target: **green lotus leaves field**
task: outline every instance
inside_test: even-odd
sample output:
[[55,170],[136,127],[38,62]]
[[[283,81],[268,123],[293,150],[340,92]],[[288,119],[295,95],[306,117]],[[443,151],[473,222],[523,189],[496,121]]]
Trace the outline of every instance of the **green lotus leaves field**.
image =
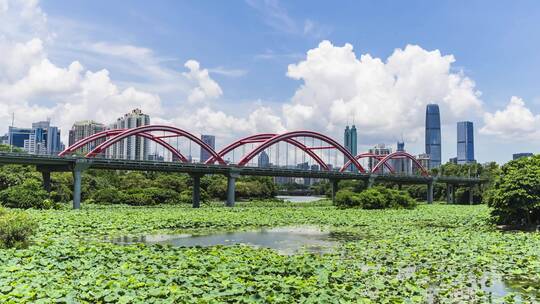
[[[88,207],[80,211],[65,210],[27,211],[40,225],[28,249],[0,249],[0,302],[65,303],[287,303],[389,303],[540,302],[540,233],[500,232],[488,223],[489,209],[484,206],[421,205],[413,210],[376,210],[337,209],[328,202],[295,205],[282,203],[259,202],[230,208],[213,205],[198,209],[185,207],[161,206],[149,208],[127,207]],[[257,249],[245,245],[184,248],[146,244],[118,245],[105,240],[120,236],[136,236],[157,233],[203,232],[247,230],[259,227],[302,225],[306,224],[332,228],[332,230],[359,236],[343,242],[333,253],[282,255],[271,249]]]

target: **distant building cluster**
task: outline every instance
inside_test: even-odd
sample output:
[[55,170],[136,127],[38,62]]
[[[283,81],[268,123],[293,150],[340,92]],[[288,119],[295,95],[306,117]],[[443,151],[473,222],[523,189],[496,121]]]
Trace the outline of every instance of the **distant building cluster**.
[[7,134],[2,137],[2,143],[23,149],[26,152],[32,154],[37,154],[56,155],[64,149],[64,145],[61,140],[61,134],[59,128],[50,124],[50,121],[39,121],[39,122],[32,123],[32,128],[22,128],[10,126]]

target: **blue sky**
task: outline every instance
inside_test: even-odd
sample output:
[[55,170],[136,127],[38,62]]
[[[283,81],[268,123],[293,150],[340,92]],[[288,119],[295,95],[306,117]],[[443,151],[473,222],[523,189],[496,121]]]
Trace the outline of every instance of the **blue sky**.
[[[360,151],[380,142],[391,144],[402,136],[409,142],[408,146],[414,154],[423,153],[423,106],[430,102],[443,102],[443,161],[455,155],[455,121],[468,119],[475,122],[476,149],[478,161],[496,160],[500,162],[508,160],[514,152],[539,152],[540,98],[538,89],[540,69],[540,2],[519,0],[518,5],[507,1],[259,1],[43,1],[32,6],[47,18],[43,25],[21,30],[26,35],[12,35],[7,43],[23,42],[38,36],[44,44],[42,54],[56,67],[67,70],[75,60],[84,67],[73,71],[81,75],[81,83],[85,83],[85,73],[106,70],[110,79],[106,83],[118,88],[118,109],[132,104],[122,99],[127,88],[136,90],[133,105],[159,108],[153,116],[160,122],[198,127],[194,132],[215,133],[225,142],[246,133],[301,128],[316,129],[340,139],[343,125],[354,116],[359,128]],[[64,125],[82,117],[65,113],[76,103],[72,97],[81,95],[80,89],[65,89],[61,95],[53,89],[51,94],[34,93],[28,99],[29,106],[36,105]],[[391,98],[396,98],[396,108],[416,107],[416,111],[404,110],[404,114],[387,114],[391,122],[377,119],[377,96],[386,95],[383,83],[389,78],[403,78],[406,88],[395,85],[383,104],[393,108]],[[378,71],[377,63],[360,65],[346,54],[352,54],[359,60],[365,53],[387,65],[387,75],[371,79],[369,75]],[[123,113],[109,114],[105,109],[85,110],[97,119],[106,120]],[[287,116],[309,106],[317,114],[301,118]],[[186,122],[182,115],[212,120],[208,125]],[[331,90],[350,80],[355,89],[341,94],[349,88]],[[387,64],[399,55],[396,49],[402,50],[405,58],[394,64]],[[189,96],[199,88],[204,94],[194,102]],[[198,67],[191,70],[184,65],[189,60],[197,61]],[[320,54],[308,59],[308,50],[320,50]],[[231,125],[230,137],[219,132]],[[356,70],[341,74],[343,69],[356,65]],[[320,42],[330,41],[331,46],[321,47]],[[270,117],[267,124],[254,122]],[[333,109],[342,104],[345,110]],[[406,49],[408,44],[420,47]],[[366,76],[370,84],[363,85]],[[433,95],[442,100],[431,100]],[[194,111],[204,108],[204,113]]]
[[[145,1],[44,1],[42,7],[52,19],[68,18],[95,28],[89,35],[100,35],[96,39],[122,42],[152,48],[162,56],[178,59],[168,64],[181,68],[184,59],[196,58],[207,66],[249,71],[250,77],[235,78],[215,76],[227,89],[225,96],[232,99],[261,99],[279,101],[290,98],[298,84],[285,77],[286,66],[300,58],[323,39],[328,39],[338,45],[350,42],[357,51],[385,58],[395,49],[416,43],[426,49],[438,49],[447,54],[453,54],[457,60],[457,68],[463,69],[477,84],[487,105],[503,106],[509,97],[516,94],[528,100],[538,100],[531,108],[538,109],[540,95],[537,89],[540,73],[539,36],[540,4],[536,1],[521,1],[515,7],[504,1],[343,1],[331,2],[323,1],[282,1],[279,5],[294,25],[293,29],[287,22],[273,21],[263,12],[243,1],[160,1],[150,4]],[[305,20],[314,21],[316,29],[313,34],[303,34]],[[276,60],[265,60],[257,55],[275,53]]]

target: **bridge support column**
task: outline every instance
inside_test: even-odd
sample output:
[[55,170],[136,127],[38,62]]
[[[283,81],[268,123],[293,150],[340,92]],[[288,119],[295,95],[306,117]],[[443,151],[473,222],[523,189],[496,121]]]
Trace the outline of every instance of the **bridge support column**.
[[193,179],[193,183],[192,200],[192,207],[195,208],[199,208],[200,206],[200,200],[201,196],[200,187],[200,180],[202,176],[202,174],[191,174],[191,178]]
[[74,180],[73,191],[73,209],[80,209],[81,205],[81,193],[82,173],[83,171],[90,167],[91,163],[89,160],[85,159],[81,159],[77,160],[73,169],[73,176]]
[[73,209],[80,209],[81,197],[81,192],[82,174],[82,170],[77,170],[73,171],[74,182],[73,199]]
[[51,172],[46,170],[43,170],[42,172],[41,170],[43,182],[43,187],[49,194],[51,191]]
[[474,186],[470,186],[469,189],[469,195],[468,200],[469,198],[469,203],[471,206],[474,202],[474,196],[473,194]]
[[447,202],[448,204],[452,204],[455,203],[454,185],[450,184],[447,184]]
[[368,189],[373,187],[375,181],[375,177],[371,176],[370,176],[368,180],[367,189],[368,187]]
[[226,206],[229,207],[234,207],[235,203],[235,184],[236,178],[240,177],[238,172],[230,172],[227,177],[227,197]]
[[431,181],[427,184],[427,202],[428,204],[432,204],[433,203],[434,189],[434,183],[435,182]]
[[335,179],[331,179],[333,180],[330,180],[332,189],[331,195],[332,201],[334,204],[335,202],[336,193],[338,192],[338,186],[339,180]]

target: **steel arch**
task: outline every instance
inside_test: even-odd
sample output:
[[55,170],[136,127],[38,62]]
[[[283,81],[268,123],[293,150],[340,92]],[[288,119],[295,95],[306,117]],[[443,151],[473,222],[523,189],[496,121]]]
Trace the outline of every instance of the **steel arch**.
[[[93,157],[117,142],[128,137],[141,135],[142,136],[148,132],[161,131],[173,133],[187,138],[197,144],[203,149],[207,150],[217,161],[220,165],[226,165],[222,158],[210,147],[200,139],[192,134],[188,132],[178,128],[170,126],[160,125],[146,125],[148,126],[143,126],[126,130],[116,136],[109,139],[104,142],[96,147],[85,156],[88,157]],[[152,140],[159,141],[163,141],[155,136],[150,135]]]
[[[243,145],[251,143],[264,142],[269,139],[277,135],[278,134],[265,133],[245,137],[234,142],[224,148],[217,153],[223,158],[226,154],[239,147]],[[294,139],[286,139],[284,141],[293,145],[299,148],[305,152],[319,164],[324,170],[328,171],[329,169],[328,165],[315,153],[308,147],[298,141]],[[208,159],[205,163],[207,164],[211,164],[215,161],[213,157]]]
[[311,131],[294,131],[288,132],[282,134],[276,135],[268,139],[249,153],[242,158],[238,164],[238,166],[245,166],[248,162],[265,149],[271,146],[276,143],[297,137],[309,137],[318,139],[324,141],[343,153],[345,157],[351,161],[360,172],[365,173],[365,169],[360,165],[353,155],[337,142],[331,138],[319,133]]
[[[67,148],[58,155],[63,156],[69,153],[73,153],[73,152],[87,144],[102,138],[106,138],[112,136],[116,136],[124,132],[129,129],[114,129],[110,130],[107,130],[94,134],[79,141]],[[134,136],[140,136],[146,138],[155,142],[161,145],[168,150],[182,161],[187,163],[188,159],[179,151],[165,141],[159,138],[147,133],[141,133]]]
[[374,166],[372,170],[372,173],[377,171],[380,167],[381,165],[385,164],[388,160],[398,158],[407,158],[413,161],[413,162],[421,171],[423,176],[428,176],[429,174],[425,167],[422,166],[415,157],[408,153],[403,151],[397,151],[387,155]]
[[[363,158],[374,158],[378,160],[380,162],[384,157],[384,155],[378,155],[373,153],[367,152],[356,155],[354,159],[359,160]],[[345,164],[344,164],[342,168],[341,167],[340,172],[344,172],[351,164],[351,162],[350,160]],[[396,171],[395,170],[390,164],[386,163],[385,162],[385,167],[386,167],[391,171],[389,172],[393,173]]]

